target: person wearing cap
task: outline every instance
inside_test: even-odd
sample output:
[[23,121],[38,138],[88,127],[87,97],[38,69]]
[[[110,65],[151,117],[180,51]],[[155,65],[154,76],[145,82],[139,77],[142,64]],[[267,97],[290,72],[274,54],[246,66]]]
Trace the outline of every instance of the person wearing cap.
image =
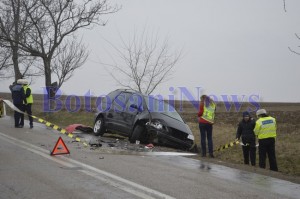
[[249,164],[249,158],[250,156],[251,165],[254,166],[256,165],[256,141],[254,132],[255,124],[256,124],[254,119],[251,117],[249,112],[247,111],[246,111],[242,113],[243,119],[239,122],[236,135],[236,139],[239,140],[242,136],[242,148],[244,159],[244,164]]
[[268,156],[270,168],[270,170],[277,171],[278,171],[277,163],[276,159],[275,150],[275,145],[276,131],[277,127],[275,118],[272,117],[267,115],[267,111],[264,109],[260,109],[256,112],[257,118],[258,116],[254,130],[255,135],[258,137],[259,147],[259,167],[262,168],[266,168],[266,157]]
[[[23,84],[23,88],[25,96],[24,105],[24,112],[27,112],[28,115],[30,128],[33,128],[33,119],[31,115],[32,115],[32,111],[33,97],[31,92],[31,88],[29,87],[28,82],[26,79],[23,79],[22,84]],[[23,124],[20,125],[24,125],[24,121],[23,119]]]
[[[10,89],[12,93],[12,97],[14,106],[20,110],[20,111],[24,111],[24,107],[23,103],[25,99],[25,96],[24,91],[22,85],[22,79],[20,79],[16,81],[18,82],[12,83],[14,84],[10,86]],[[17,111],[14,111],[15,128],[23,128],[24,120],[24,114]]]
[[216,108],[216,104],[214,102],[209,96],[203,95],[202,95],[200,99],[200,105],[198,114],[199,120],[199,125],[201,141],[201,145],[202,157],[206,157],[206,138],[208,143],[208,147],[209,157],[214,158],[213,151],[213,144],[212,135],[214,120]]

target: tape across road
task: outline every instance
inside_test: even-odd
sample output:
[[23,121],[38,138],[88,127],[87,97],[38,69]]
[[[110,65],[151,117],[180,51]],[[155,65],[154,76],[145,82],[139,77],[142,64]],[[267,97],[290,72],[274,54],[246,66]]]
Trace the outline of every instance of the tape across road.
[[240,142],[237,140],[234,141],[219,147],[218,149],[214,150],[215,151],[222,151],[229,148],[235,146],[233,145],[238,145]]
[[[32,115],[26,114],[28,113],[23,112],[16,107],[15,107],[13,103],[8,100],[3,100],[3,102],[9,106],[13,110],[24,114],[30,116],[35,119],[39,122],[45,124],[46,126],[58,131],[63,134],[73,139],[78,142],[82,143],[84,146],[88,146],[88,144],[80,138],[71,133],[68,133],[65,129],[60,127],[45,120],[41,118]],[[243,143],[238,141],[239,140],[235,140],[216,149],[214,152],[218,151],[222,151],[224,150],[240,144],[240,145],[244,146],[244,144]],[[256,147],[258,146],[257,144]]]
[[78,142],[82,143],[84,146],[88,146],[88,145],[85,141],[71,133],[68,133],[65,129],[60,127],[45,120],[41,118],[31,115],[28,114],[20,110],[16,107],[15,107],[13,103],[8,100],[4,100],[2,101],[12,109],[17,112],[22,113],[26,115],[30,116],[35,119],[39,122],[45,124],[46,126],[51,128],[73,139]]

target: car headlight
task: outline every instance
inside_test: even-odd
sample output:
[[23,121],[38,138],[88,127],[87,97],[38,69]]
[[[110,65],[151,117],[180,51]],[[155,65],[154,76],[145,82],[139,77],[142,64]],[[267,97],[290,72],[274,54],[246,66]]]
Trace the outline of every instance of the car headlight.
[[164,126],[160,123],[154,123],[154,127],[159,130],[161,130],[163,127]]
[[191,134],[189,134],[187,138],[194,141],[194,136]]
[[146,125],[149,125],[159,130],[163,129],[163,125],[159,122],[157,121],[153,121],[155,122],[147,122]]

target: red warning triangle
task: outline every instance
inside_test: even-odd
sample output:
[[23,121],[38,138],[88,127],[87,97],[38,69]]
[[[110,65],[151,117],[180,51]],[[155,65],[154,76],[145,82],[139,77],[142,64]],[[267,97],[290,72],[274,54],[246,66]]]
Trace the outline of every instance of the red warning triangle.
[[62,138],[60,136],[59,139],[57,141],[55,146],[52,151],[50,155],[59,155],[66,154],[70,154],[70,153]]

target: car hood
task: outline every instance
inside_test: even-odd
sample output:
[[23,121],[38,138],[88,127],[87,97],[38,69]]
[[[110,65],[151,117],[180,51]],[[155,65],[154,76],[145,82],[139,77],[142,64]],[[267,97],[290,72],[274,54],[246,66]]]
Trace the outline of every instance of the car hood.
[[170,127],[176,129],[185,133],[193,135],[193,134],[190,129],[188,125],[185,123],[171,117],[165,114],[156,112],[152,112],[151,114],[152,120],[162,120],[167,127]]

